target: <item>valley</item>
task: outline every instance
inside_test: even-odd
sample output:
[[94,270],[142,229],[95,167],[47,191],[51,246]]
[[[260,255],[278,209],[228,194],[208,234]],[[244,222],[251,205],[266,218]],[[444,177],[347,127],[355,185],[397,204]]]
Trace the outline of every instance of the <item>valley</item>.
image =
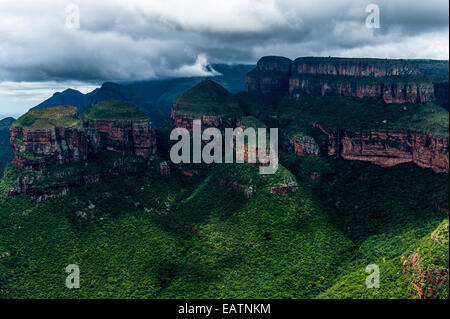
[[[377,299],[448,298],[448,176],[449,164],[448,141],[449,111],[441,105],[448,93],[448,63],[405,60],[323,58],[288,58],[262,57],[255,67],[236,82],[230,77],[234,91],[210,79],[200,79],[175,96],[154,125],[151,113],[134,100],[118,98],[107,98],[89,105],[43,105],[30,111],[10,125],[12,153],[0,185],[0,298],[246,298],[321,299],[373,298]],[[193,120],[199,120],[204,128],[279,128],[279,167],[275,174],[259,175],[260,162],[250,163],[250,147],[244,149],[244,163],[173,163],[170,156],[171,146],[170,133],[174,128],[193,129]],[[80,289],[68,290],[64,284],[67,264],[78,264],[81,274]],[[379,265],[380,288],[366,288],[366,268],[369,264]],[[138,86],[141,98],[149,87]],[[256,149],[254,156],[258,159],[263,151]]]

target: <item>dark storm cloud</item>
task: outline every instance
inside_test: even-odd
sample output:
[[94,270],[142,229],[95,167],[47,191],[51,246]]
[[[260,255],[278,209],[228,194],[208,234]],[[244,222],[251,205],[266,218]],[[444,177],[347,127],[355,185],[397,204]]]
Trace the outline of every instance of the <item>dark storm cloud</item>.
[[[65,27],[67,1],[7,1],[3,1],[0,16],[0,81],[33,81],[66,80],[92,81],[145,79],[166,76],[183,76],[207,74],[205,64],[212,62],[237,63],[254,63],[261,55],[278,54],[293,58],[306,55],[373,56],[399,58],[448,58],[448,2],[444,0],[412,1],[401,0],[369,1],[346,0],[340,1],[249,0],[207,1],[194,0],[136,1],[113,0],[94,3],[90,1],[71,1],[80,8],[80,30],[69,29]],[[365,25],[366,7],[370,2],[380,6],[381,29],[368,29]]]

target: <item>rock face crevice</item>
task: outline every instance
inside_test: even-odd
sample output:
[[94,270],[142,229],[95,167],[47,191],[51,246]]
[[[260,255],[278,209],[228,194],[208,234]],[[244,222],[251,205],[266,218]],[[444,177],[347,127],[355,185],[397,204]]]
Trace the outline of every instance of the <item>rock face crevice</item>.
[[12,163],[20,169],[31,168],[35,170],[39,170],[46,166],[73,162],[87,159],[88,155],[88,140],[86,132],[77,128],[71,128],[57,127],[53,129],[30,131],[20,127],[13,127],[11,130],[11,143],[15,156]]
[[336,156],[338,155],[344,159],[351,160],[367,161],[381,166],[388,167],[403,163],[412,162],[423,168],[430,168],[439,173],[449,173],[449,155],[448,138],[436,137],[430,134],[422,134],[410,131],[401,132],[379,131],[381,130],[358,131],[341,130],[339,140],[337,137],[337,130],[328,129],[319,124],[315,124],[322,132],[329,136],[328,149],[329,155]]
[[35,170],[40,170],[48,166],[86,160],[97,152],[105,150],[119,152],[125,155],[133,155],[147,157],[156,151],[156,137],[149,120],[129,121],[114,121],[98,120],[84,122],[81,128],[56,127],[43,130],[31,130],[18,126],[11,128],[11,145],[15,155],[12,163],[21,170],[29,168]]
[[93,149],[98,150],[104,149],[129,155],[133,155],[147,157],[156,151],[156,140],[149,120],[123,121],[101,120],[91,120],[84,122],[84,126],[89,137],[90,145]]
[[295,93],[300,92],[315,95],[336,95],[363,98],[381,98],[387,103],[425,103],[434,100],[435,85],[424,77],[415,65],[402,60],[362,59],[332,58],[299,58],[294,61],[281,57],[264,57],[259,60],[255,69],[246,75],[246,92],[260,94],[285,93]]
[[180,111],[178,106],[175,102],[171,111],[171,118],[174,122],[174,127],[179,128],[184,128],[191,132],[193,131],[193,120],[200,120],[203,128],[213,127],[217,128],[228,127],[234,127],[236,124],[236,119],[234,118],[222,116],[204,115],[197,115],[187,114]]

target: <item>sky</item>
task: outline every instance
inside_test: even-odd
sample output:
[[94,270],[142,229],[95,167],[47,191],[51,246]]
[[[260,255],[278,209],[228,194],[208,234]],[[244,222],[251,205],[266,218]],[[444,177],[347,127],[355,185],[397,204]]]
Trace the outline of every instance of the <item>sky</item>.
[[[447,0],[412,1],[408,0],[304,0],[106,0],[102,1],[82,0],[0,0],[0,118],[8,116],[17,117],[57,92],[70,87],[87,93],[106,81],[124,81],[186,76],[211,75],[206,67],[210,63],[255,63],[262,55],[279,55],[294,58],[302,56],[319,56],[449,59],[449,5]],[[373,27],[375,20],[368,26],[365,19],[375,11],[365,12],[370,3],[379,7],[379,28]]]

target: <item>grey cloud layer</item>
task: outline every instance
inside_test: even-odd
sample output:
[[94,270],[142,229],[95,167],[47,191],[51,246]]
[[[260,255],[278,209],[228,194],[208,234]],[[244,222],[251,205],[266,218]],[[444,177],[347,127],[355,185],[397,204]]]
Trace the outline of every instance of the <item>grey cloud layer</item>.
[[[241,62],[253,63],[262,55],[276,54],[294,57],[308,55],[349,55],[400,58],[448,58],[448,2],[444,0],[412,1],[400,0],[367,1],[347,0],[338,1],[248,0],[207,1],[193,0],[136,1],[115,0],[98,2],[88,1],[47,1],[43,0],[25,1],[2,0],[0,15],[0,81],[23,81],[78,80],[82,81],[143,79],[165,76],[201,75],[205,73],[204,65],[210,62],[236,63]],[[380,5],[381,13],[381,29],[376,30],[365,28],[366,6],[372,2]],[[77,4],[81,11],[81,27],[78,31],[65,28],[66,6],[71,2]]]

